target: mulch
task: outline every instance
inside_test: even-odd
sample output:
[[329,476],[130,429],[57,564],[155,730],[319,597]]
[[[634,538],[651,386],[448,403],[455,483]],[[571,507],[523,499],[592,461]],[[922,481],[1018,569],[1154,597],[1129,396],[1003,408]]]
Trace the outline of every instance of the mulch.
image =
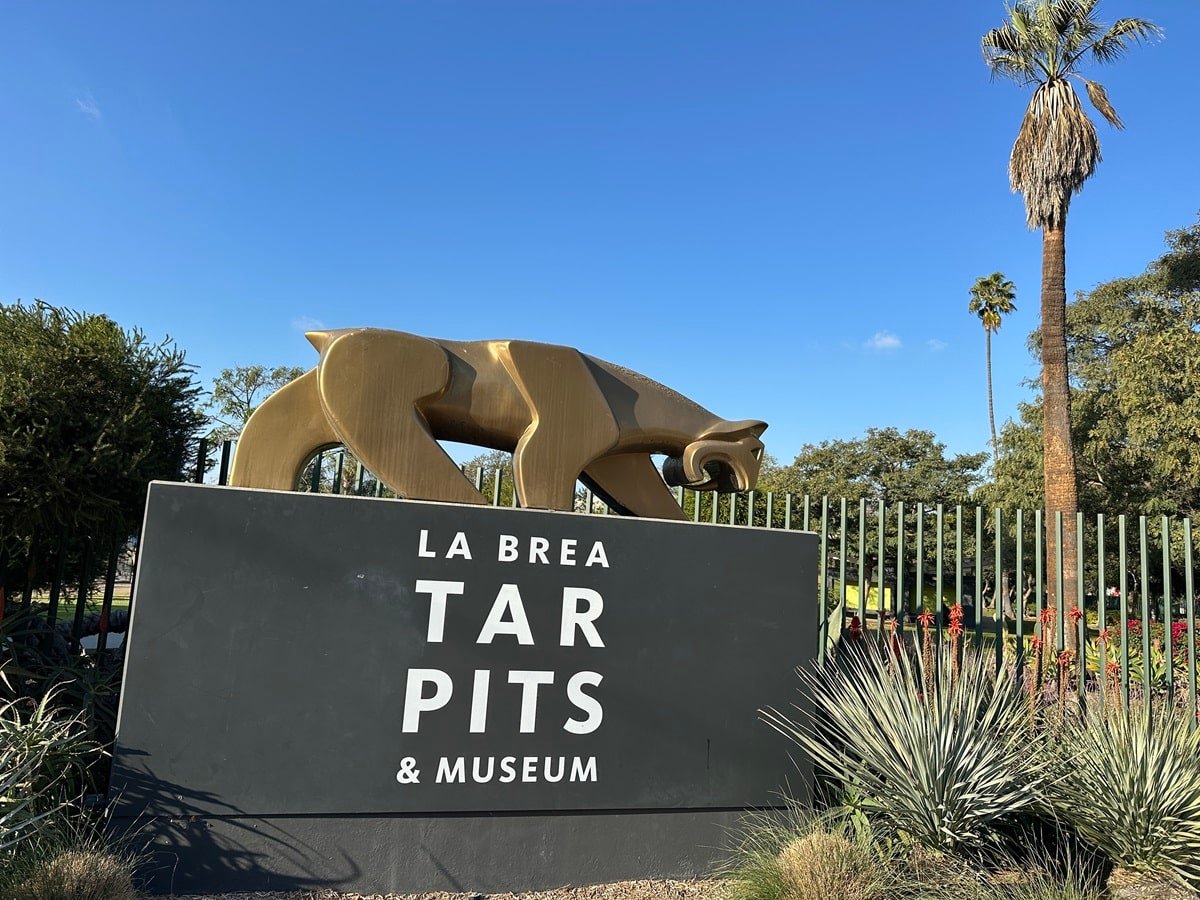
[[360,894],[329,891],[281,893],[263,892],[179,897],[174,900],[721,900],[720,883],[712,881],[628,881],[617,883],[584,887],[565,887],[549,891],[494,894],[437,892],[417,894]]

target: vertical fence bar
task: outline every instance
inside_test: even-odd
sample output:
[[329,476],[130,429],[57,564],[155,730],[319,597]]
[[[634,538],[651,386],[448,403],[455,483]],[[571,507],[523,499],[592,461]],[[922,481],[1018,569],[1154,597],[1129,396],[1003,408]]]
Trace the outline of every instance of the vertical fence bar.
[[1035,615],[1036,622],[1034,628],[1036,633],[1040,640],[1045,641],[1047,637],[1044,633],[1041,621],[1041,614],[1045,600],[1044,591],[1044,537],[1045,531],[1042,510],[1038,508],[1035,512]]
[[[366,468],[361,461],[356,461],[355,479],[353,488],[355,496],[361,496],[363,492]],[[476,489],[482,492],[482,466],[478,466],[476,472],[475,483]]]
[[1024,644],[1025,604],[1024,588],[1025,584],[1023,565],[1024,518],[1022,509],[1017,509],[1015,515],[1014,606],[1016,633],[1016,674],[1019,679],[1023,671],[1025,650]]
[[1063,542],[1063,517],[1061,509],[1054,512],[1055,556],[1055,631],[1054,636],[1056,653],[1061,653],[1065,646],[1064,617],[1065,599],[1063,595],[1065,582],[1063,568],[1064,553]]
[[1003,662],[1005,646],[1005,623],[1003,611],[1003,585],[1002,572],[1003,562],[1002,545],[1002,511],[997,507],[994,511],[994,554],[995,560],[993,585],[994,615],[993,619],[995,647],[996,673],[1000,672],[1003,666]]
[[194,483],[203,483],[205,472],[207,468],[208,442],[208,438],[200,438],[199,442],[195,472]]
[[802,530],[805,531],[810,531],[810,513],[811,499],[809,495],[805,494],[803,498],[803,507]]
[[828,623],[830,615],[827,600],[828,562],[828,519],[829,499],[826,494],[822,499],[820,542],[820,557],[818,561],[818,608],[820,612],[818,662],[823,663],[825,658],[826,646],[828,639]]
[[1185,594],[1187,633],[1187,656],[1189,691],[1189,725],[1195,728],[1197,709],[1197,669],[1194,598],[1192,525],[1190,517],[1184,519],[1184,538]]
[[218,485],[227,485],[232,452],[233,440],[224,440],[221,445],[221,453],[218,480]]
[[844,497],[840,499],[839,517],[839,600],[843,617],[847,609],[846,564],[847,538],[846,532],[847,510],[847,501]]
[[756,500],[756,492],[752,490],[747,493],[747,526],[754,526],[754,519]]
[[936,637],[940,647],[943,634],[945,609],[943,592],[944,584],[944,507],[943,503],[938,503],[936,509],[936,546],[935,569]]
[[975,594],[974,598],[975,622],[974,634],[976,653],[981,652],[982,648],[984,603],[983,598],[983,545],[982,536],[983,528],[982,507],[976,505],[975,512],[975,547],[974,551],[975,581]]
[[321,477],[321,472],[323,464],[323,453],[318,453],[315,457],[313,463],[313,469],[310,481],[311,492],[318,493],[320,489]]
[[710,515],[711,524],[717,524],[718,522],[720,493],[713,491],[711,493],[711,517]]
[[65,568],[67,541],[66,543],[66,532],[62,531],[59,537],[46,617],[47,629],[44,639],[45,650],[49,651],[52,646]]
[[793,500],[793,496],[790,492],[785,495],[785,509],[784,526],[785,530],[792,530],[792,524]]
[[112,602],[115,590],[116,573],[121,547],[120,542],[114,542],[113,548],[109,556],[105,577],[103,596],[98,625],[96,656],[97,666],[102,661],[107,649],[107,641]]
[[878,501],[876,570],[877,590],[877,604],[880,642],[885,640],[885,568],[884,564],[886,556],[885,535],[885,500],[881,497]]
[[332,488],[332,494],[340,494],[345,460],[345,451],[343,448],[339,453]]
[[500,507],[503,474],[503,470],[498,466],[494,472],[492,491],[492,505],[495,507]]
[[896,574],[895,581],[895,594],[893,606],[897,633],[902,635],[904,631],[904,620],[906,612],[903,582],[904,574],[904,556],[903,552],[904,542],[904,502],[900,501],[896,504],[897,514]]
[[1172,629],[1170,547],[1170,528],[1168,516],[1162,515],[1160,522],[1161,533],[1162,577],[1162,618],[1164,634],[1165,688],[1169,699],[1174,700],[1174,675],[1173,654],[1174,650]]
[[[1103,634],[1107,626],[1107,604],[1105,562],[1105,523],[1104,514],[1097,514],[1097,612],[1099,633]],[[1102,707],[1107,701],[1107,663],[1109,639],[1098,640],[1098,678]]]
[[696,523],[700,522],[701,512],[701,499],[703,495],[702,492],[696,491],[692,491],[693,507],[692,521]]
[[924,537],[924,517],[925,511],[923,502],[916,505],[916,528],[914,557],[915,555],[915,581],[916,607],[919,616],[924,613],[924,584],[923,573],[924,563],[923,559]]
[[1087,627],[1085,581],[1085,538],[1084,517],[1082,512],[1076,512],[1076,583],[1077,587],[1076,606],[1080,616],[1075,626],[1075,631],[1077,695],[1081,704],[1085,702],[1086,670],[1086,643]]
[[961,503],[955,507],[956,520],[955,527],[956,546],[955,555],[955,604],[961,609],[963,597],[963,553],[964,533]]
[[773,528],[774,504],[774,491],[768,491],[766,499],[766,528]]
[[1118,519],[1119,571],[1119,596],[1121,651],[1121,670],[1122,700],[1124,707],[1128,708],[1130,699],[1129,681],[1130,677],[1129,638],[1128,622],[1129,618],[1128,589],[1127,541],[1127,517],[1122,514]]
[[857,580],[858,600],[861,615],[862,627],[868,627],[867,606],[866,569],[865,563],[866,555],[866,498],[859,500],[858,529],[858,543],[857,564],[858,576]]
[[90,566],[91,568],[92,541],[90,537],[85,539],[79,571],[76,603],[72,623],[70,646],[73,652],[78,652],[80,639],[82,635],[83,620],[91,581]]
[[729,493],[729,513],[728,524],[732,525],[736,523],[736,518],[738,495],[735,493]]
[[1144,514],[1139,516],[1140,562],[1139,576],[1141,583],[1141,603],[1140,607],[1142,642],[1142,664],[1144,697],[1149,700],[1151,688],[1151,655],[1150,614],[1147,518]]

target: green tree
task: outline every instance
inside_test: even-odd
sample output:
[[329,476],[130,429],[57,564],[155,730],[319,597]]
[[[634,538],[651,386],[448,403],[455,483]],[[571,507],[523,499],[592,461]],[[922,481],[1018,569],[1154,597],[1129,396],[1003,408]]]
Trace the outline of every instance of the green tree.
[[183,352],[168,340],[151,344],[139,330],[126,331],[107,317],[59,309],[37,301],[32,304],[0,305],[0,485],[0,550],[12,566],[34,549],[48,552],[61,535],[88,536],[100,542],[124,540],[138,528],[148,481],[179,479],[193,458],[195,440],[205,418],[196,408],[200,392]]
[[224,368],[215,380],[206,406],[213,428],[208,438],[214,442],[238,438],[253,411],[275,391],[304,374],[307,370],[301,367],[281,366],[270,368],[260,365]]
[[[1023,195],[1029,228],[1042,231],[1041,340],[1043,420],[1043,479],[1048,520],[1058,511],[1069,524],[1063,535],[1063,587],[1068,597],[1076,591],[1075,516],[1078,504],[1076,463],[1071,436],[1071,399],[1068,379],[1066,337],[1065,230],[1070,201],[1092,174],[1101,157],[1096,129],[1083,109],[1071,79],[1082,82],[1093,106],[1116,129],[1123,126],[1102,85],[1079,75],[1085,62],[1108,63],[1119,58],[1136,42],[1162,34],[1156,25],[1142,18],[1121,18],[1109,26],[1096,20],[1097,0],[1019,0],[1008,8],[1008,20],[982,37],[984,59],[993,73],[1035,87],[1010,156],[1009,172],[1012,189]],[[1049,537],[1050,584],[1055,584],[1053,530]]]
[[[1067,346],[1074,398],[1073,443],[1079,463],[1080,503],[1086,512],[1200,515],[1200,219],[1192,226],[1167,233],[1168,252],[1136,276],[1112,280],[1076,297],[1067,309]],[[1040,470],[1042,419],[1039,404],[1023,404],[1019,422],[1009,424],[1000,436],[1001,456],[987,494],[991,501],[1011,508],[1041,505],[1041,487],[1034,473]],[[1041,343],[1036,331],[1031,337],[1031,349],[1036,352]]]
[[987,453],[945,455],[945,447],[930,431],[911,429],[903,433],[894,428],[870,428],[862,439],[828,441],[804,446],[791,465],[778,468],[760,480],[760,490],[852,500],[883,500],[888,504],[898,501],[954,504],[968,501],[972,491],[982,480],[982,468],[986,462]]
[[978,316],[985,330],[986,348],[986,372],[988,403],[988,412],[994,465],[998,460],[998,451],[993,399],[991,339],[992,333],[1001,327],[1003,317],[1015,311],[1015,287],[1001,272],[995,272],[988,276],[978,278],[970,290],[971,299],[968,308],[970,313]]

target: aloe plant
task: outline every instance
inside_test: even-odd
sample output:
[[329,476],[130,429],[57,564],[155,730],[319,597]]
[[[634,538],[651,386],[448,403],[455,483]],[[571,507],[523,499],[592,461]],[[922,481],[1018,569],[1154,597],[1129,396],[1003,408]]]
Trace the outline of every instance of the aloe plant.
[[1029,751],[1035,735],[1030,725],[1027,700],[1009,672],[993,673],[989,654],[969,653],[955,666],[949,649],[910,654],[895,643],[887,654],[873,647],[841,653],[837,666],[801,672],[803,699],[789,715],[769,708],[762,713],[766,722],[797,743],[820,772],[869,801],[868,816],[909,840],[944,853],[989,844],[996,827],[1039,808],[1045,779]]
[[[54,821],[65,808],[65,791],[73,776],[79,775],[97,751],[96,745],[84,738],[81,714],[65,714],[53,708],[54,693],[50,692],[36,706],[25,701],[0,702],[0,855],[9,852]],[[22,706],[30,707],[28,712],[22,713]]]

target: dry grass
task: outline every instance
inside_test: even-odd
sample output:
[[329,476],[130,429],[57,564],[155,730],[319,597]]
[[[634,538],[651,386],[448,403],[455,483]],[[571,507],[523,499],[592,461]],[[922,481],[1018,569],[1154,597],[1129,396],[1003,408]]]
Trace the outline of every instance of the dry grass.
[[856,842],[839,833],[821,830],[815,830],[790,840],[781,850],[776,859],[782,887],[778,900],[882,900],[887,885],[880,878],[880,863],[861,842]]
[[14,886],[9,900],[136,900],[138,895],[133,885],[129,862],[116,855],[100,850],[68,850],[50,857]]

